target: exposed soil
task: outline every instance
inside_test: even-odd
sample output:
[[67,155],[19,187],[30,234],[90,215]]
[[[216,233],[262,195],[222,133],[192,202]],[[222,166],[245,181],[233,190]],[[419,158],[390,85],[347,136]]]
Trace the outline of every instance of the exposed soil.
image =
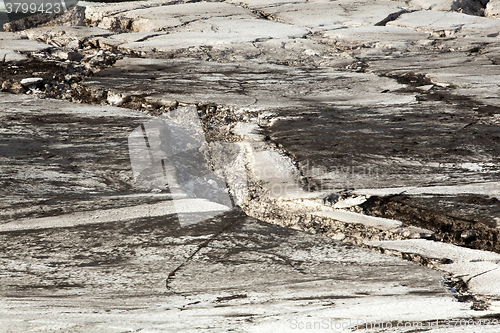
[[[85,66],[74,63],[67,63],[60,61],[50,61],[35,59],[17,64],[4,63],[0,63],[0,86],[2,92],[9,92],[19,94],[33,94],[41,98],[58,98],[69,99],[72,89],[76,88],[76,83],[80,81],[84,78],[92,75],[92,71],[87,69]],[[21,81],[27,78],[41,78],[44,80],[32,85],[22,85]]]
[[[443,196],[412,197],[404,195],[383,197],[371,197],[363,206],[366,213],[375,216],[399,220],[408,225],[414,225],[434,231],[436,240],[470,248],[491,251],[500,253],[499,231],[500,232],[492,218],[500,215],[500,201],[495,198],[473,195],[449,197]],[[475,230],[475,236],[470,233]]]

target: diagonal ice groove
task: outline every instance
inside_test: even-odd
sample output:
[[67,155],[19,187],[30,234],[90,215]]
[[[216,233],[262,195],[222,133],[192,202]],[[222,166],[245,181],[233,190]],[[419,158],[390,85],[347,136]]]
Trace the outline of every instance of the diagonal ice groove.
[[170,272],[167,277],[165,281],[165,285],[167,289],[172,290],[171,283],[175,277],[176,273],[189,263],[202,249],[207,248],[209,244],[218,238],[218,237],[227,232],[234,226],[241,222],[235,218],[232,222],[225,226],[208,239],[199,244],[195,251],[183,262]]
[[[398,19],[401,15],[409,12],[409,10],[405,9],[401,9],[401,10],[390,14],[385,18],[382,21],[375,23],[375,26],[385,26],[388,22],[393,21]],[[417,10],[412,10],[415,11]]]

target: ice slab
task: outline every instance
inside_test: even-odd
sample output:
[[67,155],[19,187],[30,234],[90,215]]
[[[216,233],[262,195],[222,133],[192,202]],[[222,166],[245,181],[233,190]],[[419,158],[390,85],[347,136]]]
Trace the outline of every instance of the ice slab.
[[338,211],[324,212],[317,212],[313,213],[314,215],[333,219],[339,221],[347,223],[351,223],[362,224],[366,226],[382,229],[389,230],[394,229],[401,226],[403,224],[399,221],[374,217],[348,211],[344,211],[336,210]]

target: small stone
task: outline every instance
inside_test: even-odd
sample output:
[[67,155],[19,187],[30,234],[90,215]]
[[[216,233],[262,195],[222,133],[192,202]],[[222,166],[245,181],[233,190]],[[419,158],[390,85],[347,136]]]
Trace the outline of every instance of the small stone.
[[333,193],[323,198],[323,203],[326,205],[331,206],[337,202],[337,201],[341,199],[341,197],[339,194]]
[[[70,42],[65,46],[71,49],[81,49],[82,47],[81,41],[74,39],[74,40]],[[68,52],[68,57],[70,53],[76,53],[74,52]],[[70,60],[72,60],[68,58],[70,57],[67,58]]]
[[66,74],[64,78],[66,82],[70,83],[73,82],[79,78],[79,75],[73,74]]
[[333,236],[332,237],[333,239],[341,241],[345,239],[346,237],[346,235],[342,233],[338,233]]
[[53,52],[51,55],[60,59],[74,61],[80,61],[83,57],[84,56],[78,53],[79,52],[57,50],[58,51]]
[[411,239],[431,239],[435,236],[434,235],[433,233],[413,232],[409,232],[407,233],[403,233],[403,235]]
[[477,236],[477,234],[475,230],[470,230],[465,232],[464,231],[461,235],[461,239],[462,238],[467,241],[470,240],[474,240]]
[[2,85],[2,90],[9,90],[7,89],[11,88],[12,84],[12,81],[11,80],[7,80],[3,82]]
[[487,3],[486,8],[484,14],[487,17],[496,18],[500,16],[500,0],[492,0]]
[[120,106],[129,101],[131,96],[126,94],[123,94],[108,92],[107,101],[110,104],[116,106]]
[[172,108],[174,108],[178,106],[178,101],[159,96],[145,96],[145,101],[154,105],[162,106]]
[[77,52],[68,52],[67,55],[67,59],[71,61],[80,61],[83,57],[82,55]]
[[22,84],[20,85],[27,86],[35,85],[42,82],[43,82],[43,78],[24,78],[26,79],[22,79],[20,83]]

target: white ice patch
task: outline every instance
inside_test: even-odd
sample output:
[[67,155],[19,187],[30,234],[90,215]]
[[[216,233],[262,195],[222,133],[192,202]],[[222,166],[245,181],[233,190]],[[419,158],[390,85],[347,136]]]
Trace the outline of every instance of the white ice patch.
[[348,208],[360,205],[367,201],[367,197],[365,196],[355,196],[357,197],[352,197],[341,200],[340,200],[334,204],[333,208]]
[[264,139],[264,135],[260,134],[261,130],[258,124],[257,123],[249,122],[238,122],[231,131],[235,134],[254,141],[263,141]]
[[43,78],[26,78],[21,80],[21,85],[26,86],[28,86],[33,85],[38,83],[43,82]]
[[362,224],[366,226],[378,228],[386,230],[394,229],[403,225],[403,224],[399,221],[382,218],[380,218],[364,215],[358,213],[347,211],[333,211],[331,212],[315,212],[314,215],[333,219],[339,221],[347,223]]

